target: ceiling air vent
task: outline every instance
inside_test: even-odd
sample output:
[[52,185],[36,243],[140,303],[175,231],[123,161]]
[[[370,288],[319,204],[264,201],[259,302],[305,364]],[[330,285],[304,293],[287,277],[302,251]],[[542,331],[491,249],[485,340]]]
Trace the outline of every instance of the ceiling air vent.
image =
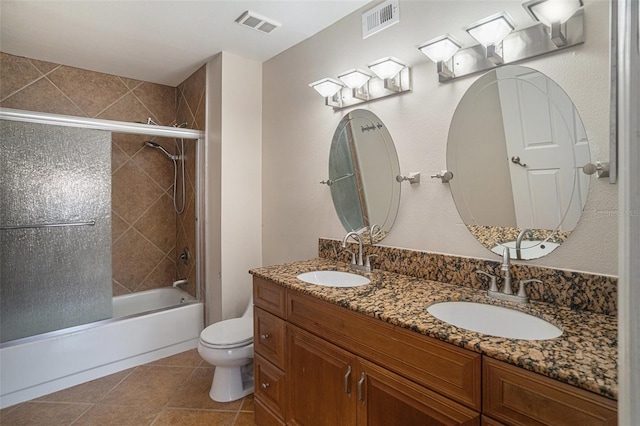
[[255,30],[268,34],[277,28],[281,26],[281,24],[275,21],[260,15],[254,12],[250,11],[245,11],[240,17],[236,19],[236,22],[242,25]]
[[362,29],[363,39],[364,39],[398,22],[399,22],[399,7],[398,0],[389,0],[362,14]]

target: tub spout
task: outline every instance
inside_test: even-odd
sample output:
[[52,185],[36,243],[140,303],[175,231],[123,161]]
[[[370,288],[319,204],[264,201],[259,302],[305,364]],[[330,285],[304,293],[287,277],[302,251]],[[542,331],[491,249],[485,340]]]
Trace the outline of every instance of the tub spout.
[[173,287],[176,287],[186,285],[188,284],[188,279],[184,278],[185,279],[180,279],[173,282]]

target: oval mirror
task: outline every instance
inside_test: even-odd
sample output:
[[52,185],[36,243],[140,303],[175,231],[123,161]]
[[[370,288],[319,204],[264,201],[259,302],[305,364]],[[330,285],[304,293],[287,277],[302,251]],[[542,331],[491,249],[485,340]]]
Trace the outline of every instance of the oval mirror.
[[399,162],[393,141],[389,132],[381,120],[373,113],[367,110],[357,109],[346,114],[338,124],[331,143],[329,162],[329,182],[335,210],[346,232],[356,231],[363,236],[363,242],[377,243],[382,240],[391,229],[397,214],[400,197],[400,185],[395,179],[399,172]]
[[512,259],[532,259],[541,257],[551,252],[566,240],[580,219],[588,193],[590,179],[580,168],[591,161],[587,136],[579,115],[570,98],[555,82],[538,71],[520,66],[503,66],[483,75],[468,89],[456,109],[449,132],[447,150],[447,167],[455,176],[450,185],[455,204],[463,221],[471,232],[483,245],[499,256],[508,247]]

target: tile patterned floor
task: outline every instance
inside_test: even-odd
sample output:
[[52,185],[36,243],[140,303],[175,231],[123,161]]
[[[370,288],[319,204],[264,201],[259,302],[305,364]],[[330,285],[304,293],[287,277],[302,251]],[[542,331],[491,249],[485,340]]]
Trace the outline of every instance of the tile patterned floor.
[[174,425],[186,426],[195,425],[254,426],[254,414],[253,395],[228,403],[218,403],[210,399],[208,395],[214,369],[201,359],[196,349],[143,365],[0,410],[0,425],[93,426],[113,425],[118,426],[134,426],[151,425],[155,426]]

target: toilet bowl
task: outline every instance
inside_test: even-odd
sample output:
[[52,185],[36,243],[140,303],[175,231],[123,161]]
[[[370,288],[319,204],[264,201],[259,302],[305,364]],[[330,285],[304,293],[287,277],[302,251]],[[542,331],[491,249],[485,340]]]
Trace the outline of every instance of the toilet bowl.
[[243,316],[239,318],[220,321],[205,328],[201,333],[198,345],[198,352],[204,360],[215,367],[214,375],[209,395],[213,401],[227,402],[239,399],[253,392],[253,358],[254,354],[253,335],[253,305],[251,300]]

